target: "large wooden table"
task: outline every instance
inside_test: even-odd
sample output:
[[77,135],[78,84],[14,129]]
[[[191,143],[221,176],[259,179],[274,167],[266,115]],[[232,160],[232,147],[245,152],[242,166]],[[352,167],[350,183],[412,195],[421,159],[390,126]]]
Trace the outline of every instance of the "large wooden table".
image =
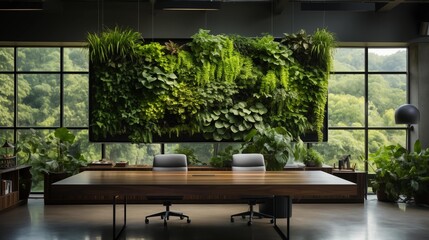
[[[97,194],[110,195],[115,199],[119,196],[136,195],[149,196],[206,195],[213,194],[237,196],[243,195],[262,196],[272,195],[282,197],[301,197],[318,195],[323,196],[335,194],[340,195],[355,195],[357,191],[356,184],[321,171],[287,171],[247,172],[217,171],[160,172],[144,171],[86,171],[52,184],[56,192],[67,194],[71,192],[78,194]],[[282,233],[276,223],[275,217],[273,225],[283,239],[288,239],[289,233],[289,218],[287,218],[287,236]],[[115,239],[117,237],[115,231],[116,203],[114,199],[113,234]],[[124,215],[124,225],[119,235],[126,225],[126,202],[125,200]]]

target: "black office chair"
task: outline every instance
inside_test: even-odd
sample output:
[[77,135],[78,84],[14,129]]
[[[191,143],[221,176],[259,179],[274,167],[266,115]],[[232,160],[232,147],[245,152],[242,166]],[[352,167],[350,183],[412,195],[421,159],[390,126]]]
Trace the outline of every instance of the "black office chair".
[[[152,171],[187,171],[187,160],[186,155],[182,154],[163,154],[154,156],[153,166]],[[164,221],[164,226],[167,226],[167,222],[170,216],[175,216],[181,219],[187,218],[187,223],[191,222],[189,216],[182,214],[184,213],[171,211],[169,210],[173,200],[178,200],[183,199],[183,196],[148,196],[147,198],[150,200],[159,200],[164,201],[162,205],[166,207],[166,210],[162,212],[156,213],[145,217],[145,223],[148,224],[150,220],[147,218],[154,217],[161,217]]]
[[[247,153],[249,154],[234,154],[232,161],[232,171],[266,171],[265,164],[263,155],[261,154]],[[252,196],[241,197],[248,201],[249,209],[248,211],[242,212],[237,214],[231,215],[230,221],[234,223],[234,217],[241,216],[244,220],[247,216],[249,217],[248,226],[252,225],[252,219],[255,217],[263,218],[263,217],[267,218],[271,218],[271,223],[273,223],[273,216],[266,214],[254,211],[253,208],[258,202],[268,199],[268,198],[272,200],[273,196],[264,196],[260,197]]]

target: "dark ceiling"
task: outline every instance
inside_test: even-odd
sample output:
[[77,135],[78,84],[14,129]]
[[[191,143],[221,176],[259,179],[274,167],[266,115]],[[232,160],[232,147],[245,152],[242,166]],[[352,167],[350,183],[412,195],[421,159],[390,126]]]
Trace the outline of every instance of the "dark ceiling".
[[63,2],[135,2],[139,1],[144,2],[178,2],[190,4],[190,2],[194,2],[201,3],[201,2],[210,3],[214,2],[224,4],[241,2],[239,3],[252,2],[273,2],[277,13],[281,13],[285,8],[288,3],[298,3],[303,11],[374,11],[376,12],[389,11],[401,5],[418,5],[427,4],[429,7],[429,0],[0,0],[0,9],[7,9],[6,5],[20,6],[23,4],[32,3],[30,4],[39,3],[46,6],[55,3],[57,4]]

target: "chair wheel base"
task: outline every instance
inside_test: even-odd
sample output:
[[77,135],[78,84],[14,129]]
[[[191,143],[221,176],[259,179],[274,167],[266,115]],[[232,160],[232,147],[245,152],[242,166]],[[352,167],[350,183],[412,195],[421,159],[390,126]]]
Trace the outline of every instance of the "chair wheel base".
[[192,221],[189,219],[187,219],[187,223],[190,223]]
[[149,223],[149,219],[145,219],[145,223],[148,224]]

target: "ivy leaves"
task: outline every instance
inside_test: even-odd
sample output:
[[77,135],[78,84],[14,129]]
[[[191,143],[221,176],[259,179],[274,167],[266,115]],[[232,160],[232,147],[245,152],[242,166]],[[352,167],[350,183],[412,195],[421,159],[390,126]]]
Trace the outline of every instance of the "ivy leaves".
[[243,138],[250,130],[263,123],[263,117],[268,111],[263,104],[260,103],[250,106],[245,102],[239,102],[233,105],[232,108],[218,110],[202,113],[200,116],[205,134],[206,137],[212,138],[217,141],[232,139],[233,140],[242,140]]

